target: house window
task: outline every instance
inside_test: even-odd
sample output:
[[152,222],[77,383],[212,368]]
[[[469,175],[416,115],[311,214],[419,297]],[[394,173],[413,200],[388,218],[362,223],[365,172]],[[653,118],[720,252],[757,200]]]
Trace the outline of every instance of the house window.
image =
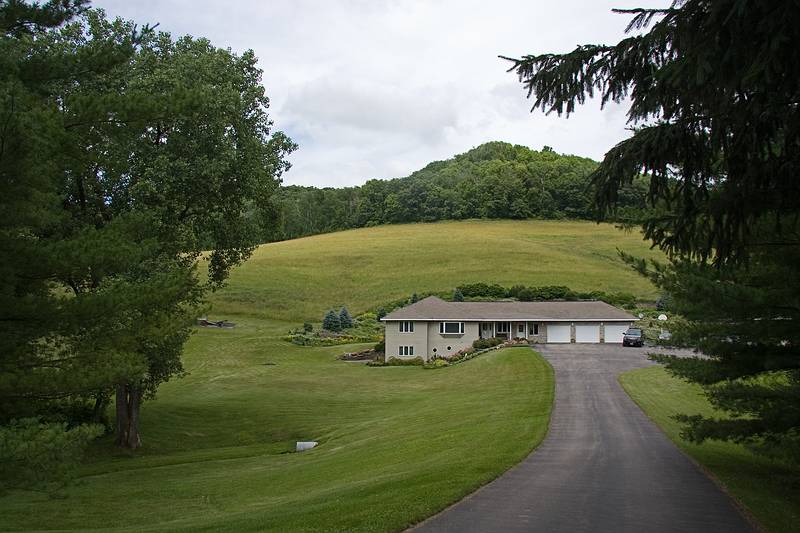
[[440,334],[464,334],[464,322],[440,322]]
[[401,356],[413,356],[414,354],[414,347],[412,346],[401,346],[403,345],[399,346],[398,355]]
[[401,321],[399,327],[399,331],[402,333],[409,333],[414,332],[414,322],[410,321]]
[[539,324],[537,323],[533,323],[529,324],[529,334],[531,335],[538,336],[539,334]]
[[496,325],[496,329],[497,333],[508,333],[508,323],[504,322],[498,322]]

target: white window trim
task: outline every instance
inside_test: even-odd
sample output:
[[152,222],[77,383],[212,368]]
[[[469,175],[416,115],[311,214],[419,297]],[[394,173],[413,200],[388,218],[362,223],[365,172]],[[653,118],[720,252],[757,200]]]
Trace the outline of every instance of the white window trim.
[[399,324],[399,332],[402,333],[413,333],[414,331],[414,321],[400,321]]
[[538,336],[540,332],[540,330],[539,323],[529,323],[528,331],[530,335],[534,336]]
[[414,357],[414,345],[399,345],[398,348],[398,356],[403,357]]
[[[439,327],[439,333],[442,335],[463,335],[465,331],[464,322],[449,321],[445,322],[440,322]],[[458,332],[446,332],[446,325],[450,324],[458,324]]]

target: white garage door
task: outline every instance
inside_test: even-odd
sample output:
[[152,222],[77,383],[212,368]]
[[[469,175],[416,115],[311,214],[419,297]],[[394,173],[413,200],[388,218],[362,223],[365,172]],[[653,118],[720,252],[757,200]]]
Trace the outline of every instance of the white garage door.
[[571,343],[570,325],[561,325],[547,324],[547,343]]
[[629,326],[628,324],[620,325],[615,324],[613,325],[606,324],[605,327],[604,343],[622,343],[623,339],[623,333],[627,330]]
[[575,324],[575,335],[577,343],[600,343],[600,337],[599,324],[580,324],[582,325]]

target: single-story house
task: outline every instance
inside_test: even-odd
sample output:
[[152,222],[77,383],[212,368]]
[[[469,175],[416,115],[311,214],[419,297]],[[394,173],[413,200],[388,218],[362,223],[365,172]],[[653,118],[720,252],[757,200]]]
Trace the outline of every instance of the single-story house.
[[472,345],[476,339],[497,337],[509,339],[521,338],[533,343],[621,343],[623,334],[637,318],[602,301],[558,301],[536,302],[503,301],[491,302],[450,302],[431,296],[387,314],[382,320],[385,324],[385,343],[386,357],[422,357],[425,361],[435,356],[447,357]]

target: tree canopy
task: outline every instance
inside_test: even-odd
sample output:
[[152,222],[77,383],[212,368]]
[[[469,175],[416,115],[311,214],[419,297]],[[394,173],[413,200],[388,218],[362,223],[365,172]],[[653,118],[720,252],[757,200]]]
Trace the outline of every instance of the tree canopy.
[[[251,215],[253,205],[268,207],[294,144],[281,132],[273,132],[261,76],[252,51],[240,55],[214,47],[206,39],[179,38],[119,19],[107,20],[102,11],[86,9],[83,1],[66,0],[39,5],[16,1],[0,3],[0,203],[4,214],[0,223],[0,396],[0,422],[34,416],[72,423],[102,418],[112,391],[116,391],[118,443],[132,448],[139,447],[138,416],[141,399],[153,396],[161,383],[182,372],[180,354],[205,293],[220,286],[232,268],[246,259],[258,237]],[[207,266],[207,276],[199,277],[198,265]]]
[[529,55],[507,59],[534,101],[533,110],[570,114],[587,101],[627,103],[632,136],[610,149],[591,176],[600,217],[618,205],[622,188],[644,174],[648,177],[648,212],[643,224],[646,236],[672,257],[670,265],[646,264],[628,256],[627,260],[671,295],[671,306],[691,320],[690,326],[676,335],[678,341],[701,348],[710,358],[660,358],[674,373],[704,385],[710,401],[730,414],[733,419],[685,418],[687,437],[732,439],[787,456],[800,457],[800,305],[798,249],[800,245],[800,180],[800,79],[791,75],[800,63],[800,11],[794,1],[677,0],[664,9],[616,10],[631,17],[627,37],[615,45],[583,45],[568,53]]
[[[587,158],[557,154],[552,149],[532,150],[526,147],[502,142],[489,142],[447,160],[433,162],[406,177],[389,180],[373,179],[358,187],[326,188],[291,186],[280,188],[276,202],[281,211],[280,231],[278,235],[264,235],[264,239],[287,239],[312,234],[391,223],[426,222],[475,218],[506,219],[590,219],[594,217],[589,177],[598,164]],[[616,219],[639,218],[644,207],[647,185],[645,179],[638,179],[621,191],[620,200],[614,215]]]

